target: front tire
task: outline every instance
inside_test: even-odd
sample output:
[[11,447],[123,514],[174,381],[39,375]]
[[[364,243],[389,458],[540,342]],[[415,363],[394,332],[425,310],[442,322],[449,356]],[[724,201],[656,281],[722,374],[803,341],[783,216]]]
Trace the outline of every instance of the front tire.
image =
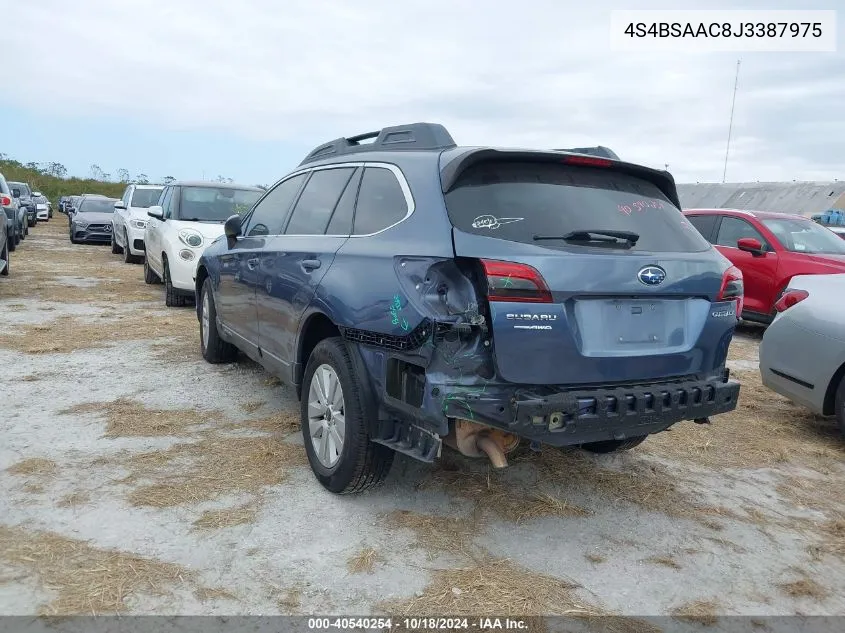
[[10,237],[7,234],[7,248],[9,252],[14,252],[16,249],[19,242],[19,239],[17,235]]
[[157,284],[161,283],[161,281],[157,274],[150,268],[148,261],[145,254],[143,265],[144,275],[144,280],[146,284]]
[[230,363],[237,361],[238,350],[234,345],[222,340],[217,329],[216,310],[213,298],[212,283],[208,277],[204,282],[201,290],[200,309],[199,314],[201,351],[204,359],[211,364]]
[[7,242],[5,246],[3,255],[0,259],[5,260],[5,265],[2,271],[0,271],[0,276],[8,276],[10,272],[10,259],[9,254],[10,250],[8,238],[7,236]]
[[380,485],[389,473],[394,457],[394,450],[372,442],[369,433],[369,423],[376,414],[362,397],[361,378],[357,374],[346,346],[338,336],[320,341],[311,354],[304,373],[301,403],[301,425],[306,452],[313,472],[323,487],[336,494],[356,493]]
[[172,284],[167,258],[163,256],[163,267],[165,290],[165,303],[167,307],[184,307],[187,303],[187,298],[176,289]]
[[116,241],[115,232],[116,231],[112,230],[111,238],[111,250],[112,254],[119,254],[123,252],[123,250]]
[[604,454],[627,450],[629,450],[639,445],[647,439],[647,435],[630,438],[625,440],[609,440],[582,444],[581,448],[590,452],[600,454]]

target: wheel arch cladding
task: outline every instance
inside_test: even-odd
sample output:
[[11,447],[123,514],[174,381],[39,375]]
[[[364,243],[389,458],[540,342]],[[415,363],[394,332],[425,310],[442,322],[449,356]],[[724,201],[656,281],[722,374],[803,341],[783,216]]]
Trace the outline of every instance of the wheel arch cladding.
[[319,342],[327,338],[340,336],[340,331],[331,319],[322,312],[314,312],[306,318],[300,331],[297,349],[294,381],[297,386],[297,396],[301,397],[302,380],[307,362],[312,352]]
[[208,278],[209,274],[205,266],[201,266],[197,269],[195,285],[196,305],[196,310],[198,319],[201,319],[201,307],[200,294],[206,278]]

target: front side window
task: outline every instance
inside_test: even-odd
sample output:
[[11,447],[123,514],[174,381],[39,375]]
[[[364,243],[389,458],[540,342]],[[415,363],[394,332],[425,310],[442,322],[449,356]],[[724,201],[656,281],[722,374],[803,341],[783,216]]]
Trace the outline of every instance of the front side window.
[[242,189],[209,185],[210,186],[182,186],[178,207],[178,219],[184,221],[223,223],[229,217],[233,215],[243,215],[249,211],[263,192],[257,189]]
[[305,179],[308,174],[299,174],[281,182],[268,192],[255,207],[248,220],[244,235],[251,237],[256,236],[277,235],[281,233],[283,224],[289,210]]
[[757,239],[762,245],[766,246],[767,242],[757,229],[752,226],[749,222],[741,219],[729,216],[723,216],[719,229],[717,239],[717,245],[737,248],[737,243],[740,239],[747,238]]

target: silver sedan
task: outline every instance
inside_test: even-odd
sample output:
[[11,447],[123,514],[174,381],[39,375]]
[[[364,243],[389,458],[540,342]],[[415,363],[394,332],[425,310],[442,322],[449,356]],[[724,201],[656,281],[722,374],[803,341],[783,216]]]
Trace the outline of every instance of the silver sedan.
[[820,415],[836,416],[840,428],[845,435],[845,274],[830,275],[806,275],[793,277],[776,306],[777,315],[765,332],[759,350],[761,378],[765,386]]

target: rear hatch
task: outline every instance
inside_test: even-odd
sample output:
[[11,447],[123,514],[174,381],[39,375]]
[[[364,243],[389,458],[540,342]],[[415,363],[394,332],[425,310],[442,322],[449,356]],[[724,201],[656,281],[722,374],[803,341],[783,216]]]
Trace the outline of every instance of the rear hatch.
[[560,155],[532,157],[522,153],[512,159],[498,153],[493,160],[470,161],[460,173],[442,173],[456,257],[471,258],[486,282],[498,374],[506,381],[524,384],[581,385],[636,382],[710,373],[722,366],[737,318],[735,301],[742,292],[741,275],[686,221],[678,208],[674,182],[665,173],[598,158]]

